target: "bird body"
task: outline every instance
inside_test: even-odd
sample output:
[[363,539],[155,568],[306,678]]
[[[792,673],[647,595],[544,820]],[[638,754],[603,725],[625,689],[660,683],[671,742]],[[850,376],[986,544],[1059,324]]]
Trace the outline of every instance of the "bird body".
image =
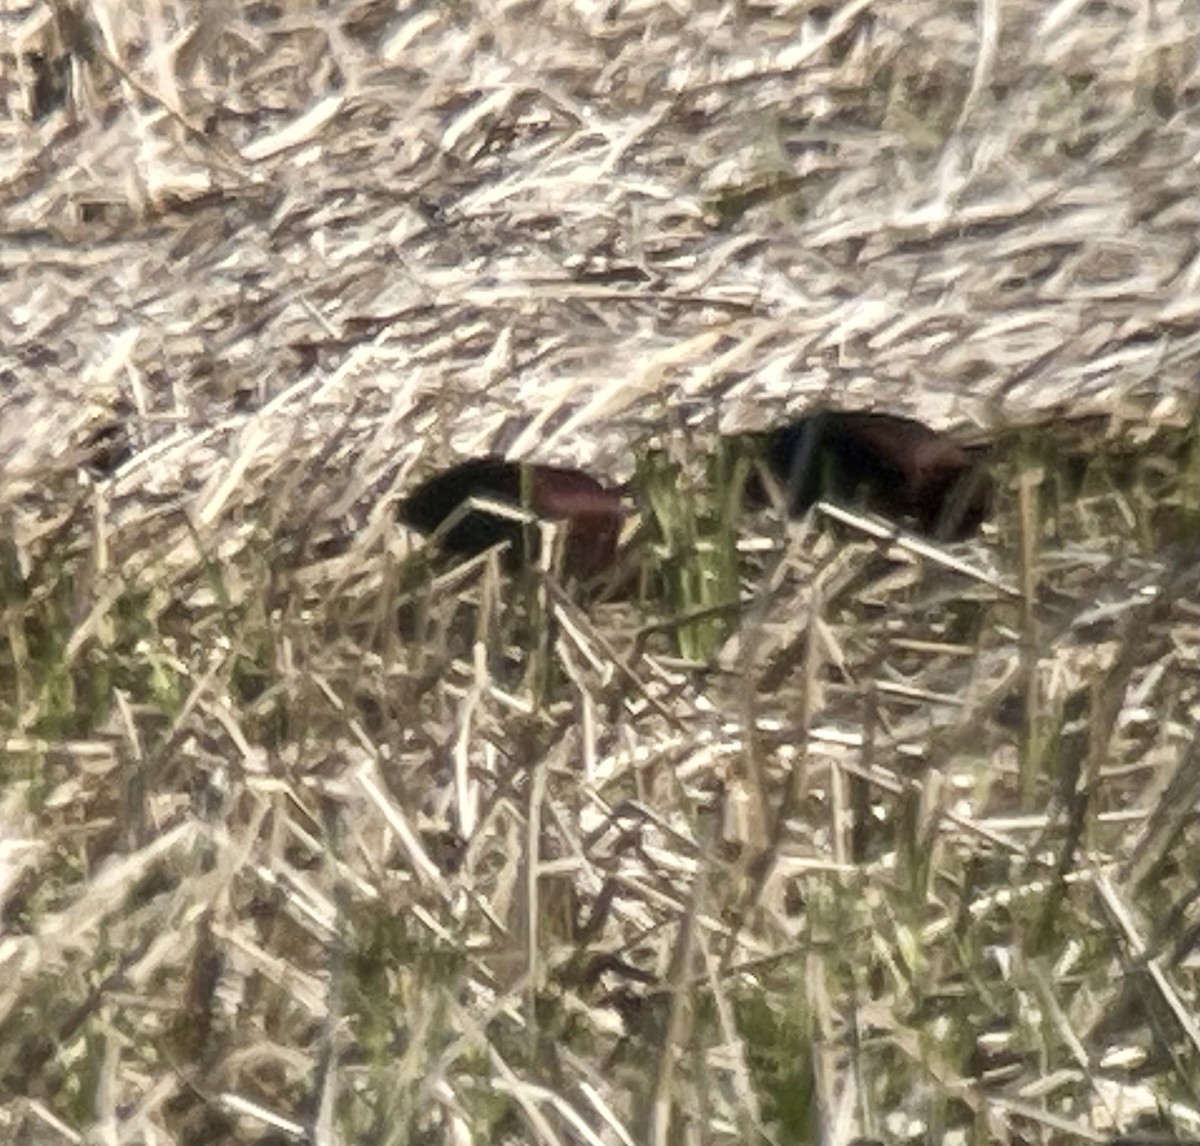
[[[992,482],[982,471],[978,454],[914,419],[884,413],[817,410],[804,418],[762,435],[765,463],[782,488],[790,514],[802,513],[818,500],[855,501],[890,518],[911,518],[922,532],[940,538],[961,539],[975,534],[991,506]],[[752,502],[766,500],[761,482],[752,482],[749,493]]]
[[475,555],[507,541],[510,567],[535,562],[540,552],[540,530],[518,512],[509,515],[491,511],[477,502],[481,499],[513,507],[541,519],[565,523],[564,570],[582,580],[596,575],[613,563],[624,516],[620,495],[581,470],[510,461],[495,455],[463,461],[428,478],[400,504],[398,519],[423,533],[437,533],[441,549],[454,554]]

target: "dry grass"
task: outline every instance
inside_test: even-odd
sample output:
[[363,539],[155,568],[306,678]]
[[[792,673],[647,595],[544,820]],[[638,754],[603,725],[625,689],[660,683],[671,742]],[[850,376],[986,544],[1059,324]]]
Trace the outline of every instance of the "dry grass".
[[[0,604],[0,1139],[13,1142],[248,1143],[1070,1143],[1146,1133],[1200,1140],[1197,927],[1200,680],[1200,442],[1194,402],[1200,359],[1200,40],[1193,3],[674,3],[118,3],[3,4],[0,34]],[[953,549],[922,547],[831,508],[805,522],[741,521],[719,494],[715,432],[767,426],[817,401],[889,409],[999,436],[1003,498],[985,538]],[[485,446],[644,478],[654,576],[640,601],[583,608],[549,575],[506,581],[494,556],[454,572],[430,565],[392,519],[398,491],[432,466]]]

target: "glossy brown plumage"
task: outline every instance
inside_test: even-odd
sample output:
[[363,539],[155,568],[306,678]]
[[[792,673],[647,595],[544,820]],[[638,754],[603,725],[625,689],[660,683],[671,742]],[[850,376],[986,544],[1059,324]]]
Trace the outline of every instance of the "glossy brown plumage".
[[541,519],[566,523],[564,571],[578,578],[591,578],[613,563],[624,514],[619,494],[580,470],[509,461],[496,455],[463,461],[428,478],[400,504],[398,519],[421,532],[432,533],[445,526],[438,540],[446,552],[473,556],[508,541],[510,568],[536,561],[540,550],[540,531],[536,526],[473,506],[463,509],[452,525],[445,525],[458,508],[475,497],[525,508]]
[[[944,539],[962,539],[976,533],[991,507],[992,485],[979,455],[912,418],[880,413],[818,410],[798,421],[762,435],[765,462],[783,490],[790,513],[801,514],[820,498],[856,502],[868,509],[897,520],[909,519],[925,534]],[[761,481],[751,480],[749,498],[761,504],[766,498]]]

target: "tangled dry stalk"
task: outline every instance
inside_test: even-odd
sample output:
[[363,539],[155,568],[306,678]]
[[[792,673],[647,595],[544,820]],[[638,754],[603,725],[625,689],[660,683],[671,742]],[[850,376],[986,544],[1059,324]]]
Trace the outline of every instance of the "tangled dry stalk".
[[[416,3],[9,2],[0,17],[0,600],[6,637],[0,653],[0,1137],[11,1142],[616,1143],[1080,1142],[1144,1133],[1200,1138],[1196,812],[1200,707],[1200,467],[1195,396],[1200,360],[1200,28],[1194,2],[606,0]],[[728,512],[702,472],[716,432],[770,425],[817,402],[893,410],[998,439],[1003,500],[984,540],[948,549],[917,544],[832,507],[804,523],[741,522],[736,563]],[[399,493],[433,466],[486,449],[574,463],[623,481],[648,452],[666,461],[654,511],[681,575],[639,603],[585,608],[550,573],[512,582],[493,556],[452,572],[429,566],[393,519]],[[704,591],[733,578],[740,605]]]

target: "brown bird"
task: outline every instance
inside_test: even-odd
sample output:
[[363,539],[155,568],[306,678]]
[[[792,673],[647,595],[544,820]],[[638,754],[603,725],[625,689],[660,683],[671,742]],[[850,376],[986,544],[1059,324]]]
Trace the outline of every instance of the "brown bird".
[[[939,539],[964,539],[976,533],[991,507],[993,489],[979,450],[970,450],[914,419],[883,413],[818,410],[796,422],[758,436],[763,445],[764,461],[782,488],[790,514],[799,515],[821,498],[858,504],[895,520],[911,520],[921,532]],[[747,491],[750,501],[761,505],[767,500],[762,481],[752,478]]]
[[594,577],[612,564],[625,514],[619,494],[580,470],[509,461],[495,455],[463,461],[428,478],[402,502],[397,515],[402,522],[424,533],[439,531],[441,549],[454,554],[475,555],[507,541],[509,568],[535,563],[540,552],[540,531],[536,525],[465,503],[476,497],[524,509],[544,520],[565,523],[564,571],[580,580]]

